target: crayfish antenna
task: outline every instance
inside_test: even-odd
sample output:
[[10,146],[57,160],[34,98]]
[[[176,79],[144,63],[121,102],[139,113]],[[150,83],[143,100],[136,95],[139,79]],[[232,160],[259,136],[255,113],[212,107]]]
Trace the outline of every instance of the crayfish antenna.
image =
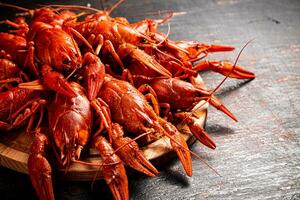
[[165,17],[159,20],[157,20],[155,21],[159,24],[162,24],[166,22],[171,19],[174,15],[174,11],[172,10],[165,10],[164,12],[160,11],[159,12],[158,14],[161,15],[163,13],[167,13],[169,14]]
[[125,1],[126,0],[120,0],[108,9],[107,10],[108,15],[110,15],[119,5]]
[[56,7],[64,9],[76,9],[81,10],[83,9],[92,11],[96,12],[100,12],[102,11],[98,9],[85,6],[75,5],[71,5],[55,4],[48,5],[46,4],[40,4],[38,5],[45,7],[43,8],[48,7]]
[[32,10],[19,6],[18,6],[11,4],[1,3],[0,1],[0,6],[1,6],[17,9],[23,11],[25,11],[25,13],[20,13],[16,15],[29,15],[33,16],[34,12],[34,10]]
[[147,12],[142,14],[144,15],[136,15],[136,17],[140,17],[148,15],[158,15],[160,16],[165,13],[167,14],[166,17],[165,17],[161,19],[155,19],[154,21],[158,24],[162,24],[166,22],[171,19],[171,18],[176,15],[174,15],[174,11],[172,10],[159,10],[161,11],[151,12]]

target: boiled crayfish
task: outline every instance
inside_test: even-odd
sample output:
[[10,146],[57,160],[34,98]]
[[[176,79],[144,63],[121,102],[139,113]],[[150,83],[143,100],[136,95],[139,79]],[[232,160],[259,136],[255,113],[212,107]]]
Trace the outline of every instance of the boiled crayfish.
[[[255,75],[244,68],[228,62],[203,60],[209,53],[235,50],[234,47],[223,45],[211,45],[193,41],[174,41],[168,38],[170,32],[166,34],[158,32],[158,26],[172,17],[172,12],[168,12],[167,18],[157,20],[147,19],[134,23],[128,22],[126,18],[120,17],[114,18],[109,15],[124,0],[120,0],[117,4],[106,10],[70,5],[51,5],[32,10],[13,5],[0,3],[0,6],[21,10],[23,17],[0,22],[9,26],[12,30],[0,33],[0,130],[8,131],[27,125],[26,132],[33,132],[35,137],[31,147],[28,163],[28,169],[32,184],[40,199],[55,199],[52,184],[52,167],[58,166],[67,170],[73,161],[84,165],[98,166],[115,199],[120,200],[129,200],[128,182],[124,164],[151,177],[159,172],[143,154],[139,147],[155,141],[163,136],[167,138],[180,160],[187,175],[192,176],[192,170],[191,151],[176,126],[182,124],[186,124],[194,136],[207,147],[216,148],[214,141],[196,121],[194,106],[201,101],[207,102],[236,121],[238,120],[215,95],[215,92],[228,77],[240,79],[254,79]],[[224,80],[213,91],[208,91],[204,85],[196,81],[199,71],[211,70],[224,75]],[[81,161],[82,151],[88,151],[89,147],[97,149],[102,160],[101,164]],[[56,158],[55,162],[50,161],[51,154]],[[75,9],[82,12],[75,13]]]

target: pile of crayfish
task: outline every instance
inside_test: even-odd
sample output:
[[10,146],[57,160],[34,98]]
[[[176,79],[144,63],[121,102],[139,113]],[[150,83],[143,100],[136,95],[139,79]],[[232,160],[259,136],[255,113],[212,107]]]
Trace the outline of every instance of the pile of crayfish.
[[[113,18],[109,15],[122,1],[108,9],[102,10],[82,6],[62,5],[51,5],[32,10],[16,6],[1,3],[0,6],[19,10],[23,13],[14,19],[1,21],[10,27],[7,32],[0,32],[0,130],[9,131],[26,126],[26,131],[35,134],[28,161],[28,169],[32,184],[40,199],[54,199],[51,164],[67,169],[74,162],[102,167],[101,172],[115,199],[129,199],[128,182],[124,164],[149,176],[155,176],[159,172],[144,156],[139,146],[150,143],[163,136],[169,138],[172,147],[178,156],[187,175],[192,176],[191,153],[185,140],[179,132],[176,126],[181,123],[186,124],[194,136],[207,147],[214,149],[216,145],[212,139],[196,121],[192,108],[201,101],[207,102],[236,121],[235,117],[214,94],[215,90],[209,91],[195,80],[200,71],[211,70],[232,78],[245,79],[256,78],[253,73],[237,65],[229,62],[204,60],[206,56],[211,53],[235,50],[234,47],[222,45],[211,45],[198,42],[176,41],[169,39],[169,33],[165,34],[158,31],[158,26],[168,21],[171,15],[163,19],[145,19],[132,24],[122,17]],[[85,162],[81,160],[82,151],[91,147],[96,148],[102,160],[101,164]],[[53,163],[47,160],[47,152],[51,153],[58,160]]]

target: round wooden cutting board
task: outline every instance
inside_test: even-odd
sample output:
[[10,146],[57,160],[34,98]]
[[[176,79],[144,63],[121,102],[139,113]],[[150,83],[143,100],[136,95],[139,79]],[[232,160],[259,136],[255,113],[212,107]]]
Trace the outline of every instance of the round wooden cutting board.
[[[33,135],[27,134],[22,129],[20,130],[6,133],[4,132],[0,134],[0,165],[11,169],[19,172],[28,174],[27,163],[28,158],[31,144],[33,140]],[[73,163],[67,171],[63,170],[64,169],[59,170],[59,174],[65,179],[80,181],[93,180],[93,179],[98,171],[97,179],[101,179],[101,173],[99,173],[99,167],[83,165],[84,164]],[[172,149],[169,138],[164,136],[158,140],[142,148],[143,152],[147,159],[152,160],[157,160],[163,158],[168,155],[168,153],[172,151]],[[206,121],[208,103],[204,102],[199,102],[195,107],[202,105],[194,114],[198,119],[197,123],[201,124],[203,128]],[[84,161],[89,162],[101,164],[101,159],[98,155],[97,151],[90,149],[90,154],[80,159]],[[187,126],[178,127],[178,128],[184,137],[186,141],[190,144],[196,140],[191,134]],[[202,82],[202,80],[199,75],[197,81]]]

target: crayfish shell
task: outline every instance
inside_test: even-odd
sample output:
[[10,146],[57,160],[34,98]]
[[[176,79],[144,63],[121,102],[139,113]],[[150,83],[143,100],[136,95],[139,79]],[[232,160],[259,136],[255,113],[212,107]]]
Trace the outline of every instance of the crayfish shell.
[[[28,173],[27,164],[30,149],[30,144],[32,143],[33,137],[31,134],[25,134],[25,130],[21,129],[22,130],[17,130],[4,135],[4,137],[0,137],[0,159],[3,166],[22,173]],[[172,149],[168,138],[162,136],[160,139],[143,147],[142,150],[146,158],[152,162],[157,163],[163,161],[167,161],[171,154]],[[99,173],[97,179],[102,179],[101,175],[102,174],[98,172],[100,167],[89,166],[76,163],[72,163],[69,168],[67,172],[62,168],[59,172],[61,178],[70,180],[79,181],[88,181],[92,180],[97,172]],[[194,113],[198,118],[197,123],[201,124],[204,128],[206,122],[207,114],[207,110],[208,104],[207,103]],[[177,127],[189,145],[193,143],[196,139],[192,135],[189,129],[186,125],[182,125],[184,126]],[[90,149],[89,154],[81,158],[84,161],[88,162],[97,163],[101,162],[97,151],[93,149]],[[195,106],[203,105],[203,100]],[[202,82],[200,75],[197,78],[198,81]]]

